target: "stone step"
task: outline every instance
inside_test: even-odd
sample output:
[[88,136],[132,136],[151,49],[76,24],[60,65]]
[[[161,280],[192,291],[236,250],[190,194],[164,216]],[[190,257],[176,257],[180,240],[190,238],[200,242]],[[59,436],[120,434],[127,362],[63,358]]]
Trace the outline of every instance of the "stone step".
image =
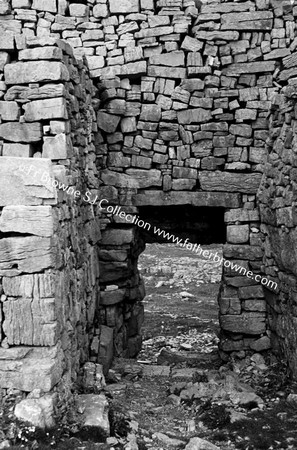
[[83,426],[89,428],[97,428],[99,432],[100,430],[105,436],[109,436],[110,432],[110,426],[108,418],[108,402],[106,398],[103,394],[98,395],[92,394],[83,394],[78,396],[77,402],[77,406],[79,411],[83,411]]
[[49,392],[60,380],[64,370],[63,363],[63,354],[60,345],[52,347],[27,347],[23,346],[19,347],[4,348],[0,348],[0,384],[1,388],[14,389],[30,392],[36,389],[41,389],[45,392]]

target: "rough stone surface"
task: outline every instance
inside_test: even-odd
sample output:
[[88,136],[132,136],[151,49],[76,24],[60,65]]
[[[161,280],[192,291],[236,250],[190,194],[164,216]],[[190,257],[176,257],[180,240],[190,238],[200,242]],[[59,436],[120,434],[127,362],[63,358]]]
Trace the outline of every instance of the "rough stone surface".
[[[66,159],[71,156],[71,149],[69,140],[64,133],[60,133],[53,137],[45,137],[43,147],[43,157],[53,160],[61,160]],[[50,111],[48,115],[51,115]],[[55,115],[55,113],[52,114]]]
[[32,146],[29,144],[8,143],[7,143],[4,143],[3,146],[3,151],[2,149],[3,156],[14,157],[22,157],[27,158],[32,157],[33,151]]
[[20,111],[17,103],[15,102],[10,102],[0,101],[0,111],[1,119],[7,121],[14,121],[18,120],[20,113]]
[[33,122],[41,120],[52,119],[68,119],[66,105],[66,100],[63,98],[54,98],[56,99],[39,100],[33,101],[25,105],[25,113],[24,117],[27,122]]
[[113,14],[123,14],[135,13],[139,11],[139,4],[138,0],[121,0],[123,1],[119,2],[116,0],[110,0],[110,12]]
[[[2,345],[0,353],[0,387],[6,389],[18,389],[29,393],[37,388],[49,393],[57,384],[62,390],[75,379],[81,364],[90,358],[90,348],[95,331],[94,326],[95,307],[99,297],[99,269],[97,248],[100,232],[98,218],[91,213],[89,202],[98,184],[95,149],[96,116],[93,101],[97,92],[91,80],[86,62],[75,58],[71,44],[60,38],[69,36],[69,31],[80,24],[84,33],[95,28],[82,23],[81,18],[66,17],[66,4],[62,1],[47,2],[35,1],[32,9],[24,0],[22,5],[18,1],[18,9],[1,21],[1,29],[8,37],[9,50],[1,53],[1,67],[5,70],[0,83],[1,111],[0,138],[0,202],[1,240],[0,285],[1,295],[0,340]],[[53,164],[46,156],[55,157],[58,164]],[[10,50],[15,53],[10,64]],[[47,155],[49,149],[56,154]]]
[[[50,162],[46,160],[27,158],[16,158],[2,157],[0,168],[0,182],[1,186],[0,193],[0,206],[17,205],[41,205],[44,200],[48,200],[51,204],[56,204],[56,196],[54,187],[46,180],[53,180]],[[13,175],[15,182],[11,184],[11,176]]]
[[262,175],[257,173],[253,174],[234,174],[226,172],[225,173],[221,172],[212,173],[204,172],[199,172],[199,178],[202,189],[208,191],[215,191],[238,192],[243,192],[252,194],[256,193],[259,187]]
[[11,232],[28,233],[44,237],[48,237],[52,236],[54,227],[52,209],[50,206],[26,206],[19,205],[15,206],[7,206],[3,208],[0,220],[0,232]]
[[5,66],[4,70],[6,83],[10,85],[19,84],[42,82],[51,81],[65,81],[69,80],[69,75],[68,71],[66,67],[63,63],[59,62],[45,61],[29,61],[27,62],[18,62],[13,64],[9,64]]
[[265,320],[265,315],[256,313],[244,313],[240,316],[236,315],[227,315],[221,316],[220,324],[223,330],[234,332],[241,332],[246,334],[257,335],[264,333],[266,329]]
[[[291,365],[297,371],[296,358],[291,358],[289,349],[295,348],[295,305],[296,213],[294,203],[296,173],[294,123],[296,116],[294,79],[297,75],[295,31],[296,8],[277,8],[274,2],[218,2],[198,5],[198,9],[190,2],[162,0],[156,6],[150,0],[79,4],[71,2],[70,13],[65,0],[54,1],[34,0],[32,5],[26,0],[13,0],[12,5],[2,1],[1,18],[0,69],[4,74],[0,82],[1,119],[0,130],[0,206],[25,206],[30,207],[54,205],[55,239],[50,242],[55,258],[44,274],[54,274],[56,290],[49,295],[44,285],[38,285],[42,291],[33,306],[47,311],[47,323],[35,322],[44,331],[38,335],[19,327],[21,315],[31,317],[27,290],[31,283],[17,280],[28,275],[23,263],[29,259],[28,269],[42,270],[28,258],[32,246],[19,250],[17,238],[26,238],[32,213],[1,210],[1,227],[17,231],[8,231],[19,235],[3,238],[6,272],[4,292],[16,292],[24,282],[26,291],[4,302],[11,325],[6,325],[11,342],[31,342],[35,345],[52,345],[63,342],[64,356],[75,379],[79,364],[89,360],[95,364],[101,360],[106,371],[114,355],[136,355],[141,345],[140,325],[143,313],[140,303],[145,291],[138,275],[136,260],[143,247],[136,229],[121,216],[100,208],[99,201],[105,199],[105,207],[119,205],[123,213],[138,216],[142,207],[189,205],[225,208],[228,244],[224,248],[224,257],[278,282],[284,307],[280,313],[274,286],[267,286],[265,300],[261,289],[244,289],[256,286],[254,281],[225,266],[219,301],[223,327],[221,351],[228,352],[242,350],[243,341],[249,342],[244,349],[268,348],[271,342],[265,330],[271,327],[273,343],[278,341]],[[47,224],[32,222],[33,240],[49,241]],[[15,173],[16,166],[29,168],[27,161],[48,176],[39,179],[31,172]],[[70,189],[54,189],[45,182],[47,178],[53,181],[53,172],[57,181]],[[6,282],[9,277],[14,278],[15,290]],[[94,318],[99,316],[103,323],[99,328]],[[259,202],[264,226],[260,227]],[[244,336],[234,341],[234,332]],[[100,303],[99,288],[105,300]],[[6,318],[1,315],[0,330]],[[15,373],[14,384],[21,385]],[[53,310],[57,319],[49,320]],[[110,294],[123,289],[125,293]],[[97,249],[100,240],[99,260]]]
[[55,424],[54,417],[54,398],[51,394],[37,399],[26,399],[17,404],[15,408],[14,413],[17,418],[22,421],[28,422],[34,426],[40,428],[52,428]]
[[7,349],[0,348],[0,383],[3,388],[10,388],[22,390],[29,393],[35,389],[41,389],[45,392],[49,392],[60,380],[64,369],[63,362],[63,355],[60,347],[58,346],[47,348],[35,348],[21,346],[23,347],[14,347]]
[[40,123],[12,123],[8,122],[0,124],[0,137],[12,142],[19,142],[28,143],[37,142],[41,140],[42,136],[42,128]]
[[1,240],[0,245],[1,252],[0,263],[0,275],[5,276],[5,275],[12,276],[24,273],[33,273],[39,270],[43,270],[53,266],[53,259],[51,241],[49,238],[37,237],[15,237],[13,238],[5,238]]
[[37,10],[40,11],[47,11],[52,13],[56,13],[57,11],[56,1],[54,0],[33,0],[32,8]]
[[84,411],[83,414],[83,427],[92,427],[97,428],[107,436],[109,435],[110,431],[108,416],[108,402],[105,396],[101,394],[102,395],[87,394],[83,394],[78,396],[77,402],[80,409]]
[[203,439],[196,437],[193,438],[192,437],[187,445],[186,444],[185,450],[219,450],[219,447]]
[[61,49],[57,47],[51,46],[46,47],[45,45],[45,47],[21,50],[19,53],[19,60],[22,61],[43,60],[62,60],[62,56],[63,54]]

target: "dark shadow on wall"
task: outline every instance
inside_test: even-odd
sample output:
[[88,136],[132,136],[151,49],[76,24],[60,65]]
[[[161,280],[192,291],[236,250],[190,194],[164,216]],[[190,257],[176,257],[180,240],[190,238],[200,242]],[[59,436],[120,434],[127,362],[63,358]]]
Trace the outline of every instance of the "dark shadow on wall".
[[[140,232],[145,242],[150,243],[158,242],[163,243],[172,243],[175,236],[184,240],[188,239],[188,242],[204,245],[220,243],[226,243],[226,227],[224,221],[224,208],[200,207],[196,207],[189,205],[181,205],[179,206],[160,206],[156,207],[150,206],[144,206],[139,208],[139,215],[142,220],[151,226],[148,231],[149,226],[141,228]],[[164,238],[164,234],[153,231],[157,229],[164,230],[164,232],[174,236],[170,238],[168,236]]]

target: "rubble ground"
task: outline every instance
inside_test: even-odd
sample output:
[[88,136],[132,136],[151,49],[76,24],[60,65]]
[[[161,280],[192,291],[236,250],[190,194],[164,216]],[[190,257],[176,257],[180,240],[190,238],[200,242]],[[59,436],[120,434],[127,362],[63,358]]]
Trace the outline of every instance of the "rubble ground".
[[[115,361],[111,374],[112,383],[107,388],[112,398],[112,404],[120,417],[126,417],[128,423],[132,423],[132,432],[137,439],[139,449],[161,450],[184,449],[256,450],[297,449],[297,397],[295,384],[289,381],[285,368],[271,355],[257,354],[222,365],[217,353],[218,315],[217,297],[222,268],[190,252],[170,244],[150,244],[141,256],[139,266],[145,281],[146,291],[143,351],[138,355],[137,361],[120,359]],[[117,435],[119,445],[114,448],[138,449],[129,443],[129,438]],[[221,246],[212,246],[216,251],[221,252]],[[205,440],[200,442],[195,437]]]
[[[271,354],[262,355],[258,353],[223,364],[218,355],[217,349],[219,328],[217,298],[222,269],[209,261],[174,245],[153,244],[148,246],[138,262],[145,281],[147,294],[144,300],[145,308],[145,322],[143,328],[143,348],[137,359],[116,358],[106,380],[107,386],[101,376],[99,392],[103,390],[109,402],[109,416],[111,436],[107,438],[94,429],[82,427],[80,410],[75,402],[68,406],[68,411],[57,427],[51,430],[43,431],[11,421],[16,392],[7,397],[0,419],[1,438],[18,445],[8,448],[31,450],[39,449],[80,450],[286,450],[297,448],[297,386],[289,378],[285,367]],[[79,389],[78,393],[86,397],[91,391]],[[94,370],[95,364],[87,363],[89,370]],[[221,252],[221,246],[212,246],[216,251]]]

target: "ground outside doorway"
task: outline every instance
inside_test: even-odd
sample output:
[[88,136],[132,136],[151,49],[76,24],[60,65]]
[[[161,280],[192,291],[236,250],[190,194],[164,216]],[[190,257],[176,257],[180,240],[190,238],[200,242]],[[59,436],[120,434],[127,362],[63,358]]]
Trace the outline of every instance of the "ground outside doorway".
[[[162,450],[180,449],[195,450],[224,450],[297,449],[297,397],[294,393],[294,385],[287,382],[285,369],[277,363],[273,356],[256,354],[250,357],[233,359],[224,365],[218,355],[219,328],[217,300],[222,273],[221,267],[198,255],[172,244],[154,243],[146,245],[146,249],[139,258],[139,269],[146,285],[146,296],[144,300],[145,318],[143,329],[143,348],[136,360],[116,359],[109,375],[107,389],[111,399],[114,436],[109,441],[116,448]],[[222,253],[222,244],[203,245],[203,248]]]

